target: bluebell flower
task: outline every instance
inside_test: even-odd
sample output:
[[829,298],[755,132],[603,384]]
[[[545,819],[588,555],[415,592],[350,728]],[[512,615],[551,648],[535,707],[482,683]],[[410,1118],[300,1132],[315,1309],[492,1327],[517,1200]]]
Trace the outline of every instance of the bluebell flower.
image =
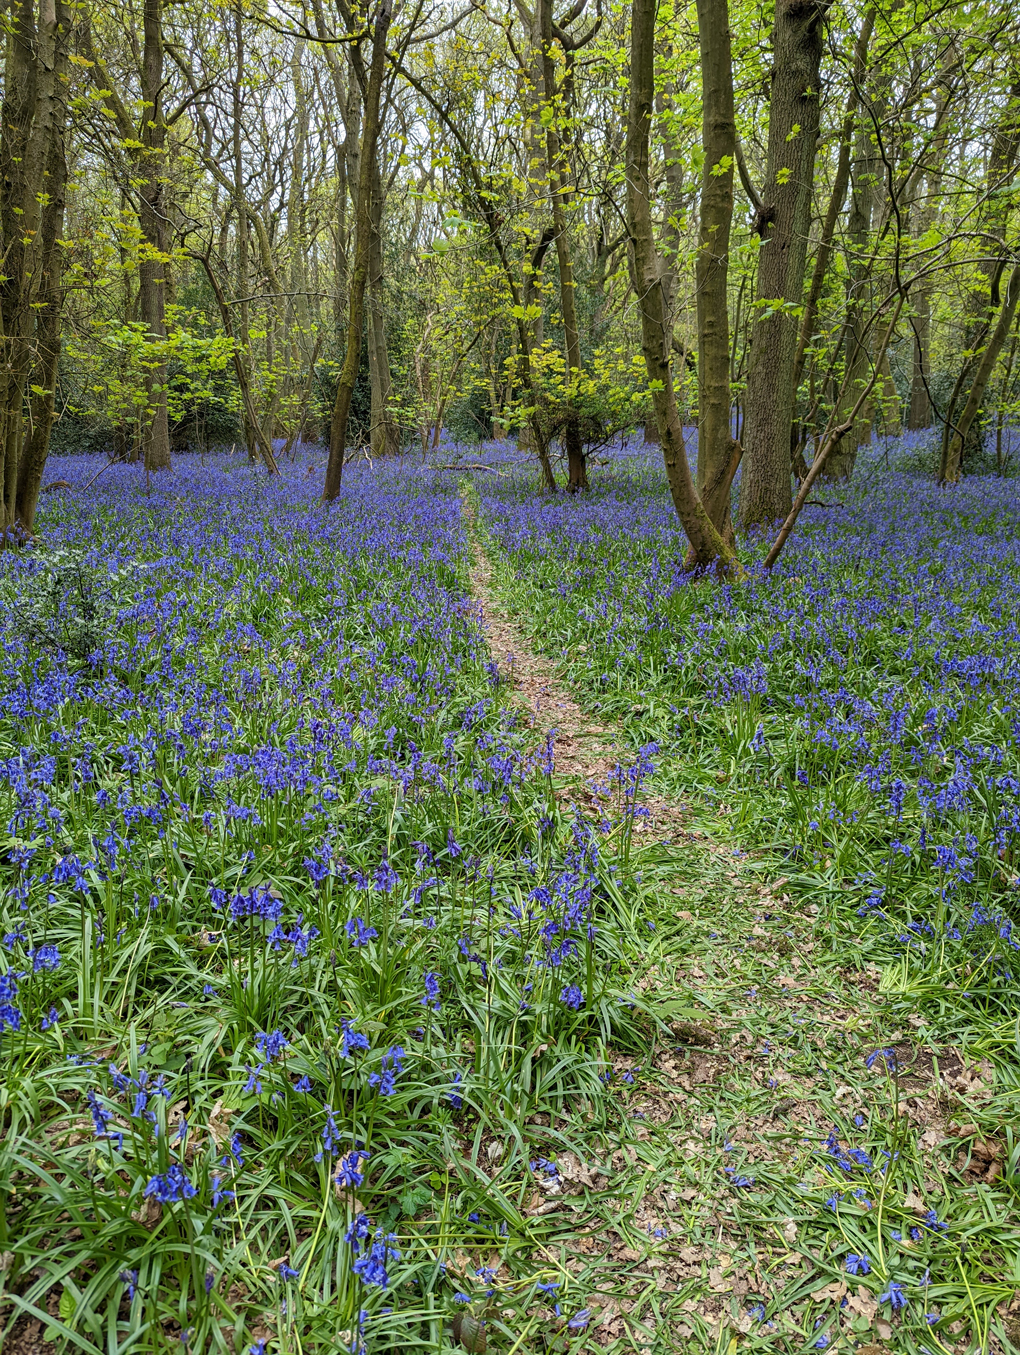
[[356,1051],[366,1051],[370,1049],[369,1041],[364,1034],[355,1030],[347,1019],[343,1018],[341,1022],[342,1043],[341,1056],[348,1059]]
[[260,1057],[267,1062],[271,1062],[280,1056],[289,1043],[282,1031],[276,1029],[269,1033],[262,1031],[257,1033],[255,1043],[257,1051]]
[[294,1090],[299,1093],[310,1093],[312,1089],[312,1085],[310,1079],[307,1074],[303,1074],[294,1085]]
[[455,1072],[452,1077],[452,1089],[447,1094],[447,1098],[454,1109],[458,1109],[462,1107],[463,1103],[463,1099],[456,1089],[462,1083],[462,1074],[459,1072]]
[[27,951],[27,958],[32,961],[33,971],[37,973],[43,970],[52,971],[56,970],[60,964],[60,953],[56,945],[50,944],[45,944]]
[[143,1192],[144,1198],[152,1198],[163,1204],[171,1203],[194,1197],[197,1193],[196,1187],[191,1183],[180,1164],[172,1163],[165,1173],[151,1177]]
[[894,1313],[899,1311],[908,1306],[908,1300],[904,1292],[903,1286],[900,1282],[890,1281],[887,1290],[879,1296],[879,1303],[889,1303]]
[[582,991],[577,985],[568,985],[561,990],[560,999],[565,1005],[574,1010],[579,1010],[584,1003],[585,999]]
[[438,1011],[440,1007],[440,994],[439,977],[437,973],[427,970],[424,975],[424,995],[421,1000],[421,1005],[432,1006]]
[[21,1010],[14,1005],[18,995],[18,980],[25,975],[11,971],[0,976],[0,1036],[8,1026],[12,1031],[17,1032],[21,1027]]
[[324,1105],[325,1121],[321,1136],[323,1144],[322,1150],[315,1155],[314,1160],[319,1163],[326,1154],[333,1155],[341,1145],[341,1134],[333,1112],[330,1105]]
[[395,1090],[395,1077],[403,1071],[403,1062],[406,1056],[402,1046],[393,1046],[388,1049],[383,1058],[380,1072],[370,1074],[368,1078],[369,1085],[378,1088],[380,1095],[391,1095]]
[[129,1301],[133,1299],[137,1290],[139,1274],[137,1269],[125,1270],[120,1272],[118,1278],[127,1288]]
[[345,923],[345,931],[349,938],[352,946],[356,948],[367,945],[370,940],[377,938],[379,932],[373,927],[367,926],[361,917],[356,917]]
[[58,1024],[58,1013],[55,1006],[51,1006],[48,1012],[42,1019],[40,1029],[44,1032]]
[[865,1060],[866,1067],[870,1070],[879,1059],[883,1059],[887,1070],[894,1071],[897,1066],[897,1060],[895,1050],[891,1048],[883,1048],[874,1050]]
[[221,1203],[232,1201],[235,1197],[235,1191],[221,1187],[223,1177],[213,1172],[211,1179],[212,1205],[216,1209]]
[[846,1257],[845,1267],[848,1274],[855,1275],[866,1275],[870,1273],[870,1262],[866,1256],[851,1253]]
[[567,1321],[567,1328],[571,1330],[582,1330],[590,1323],[591,1314],[589,1309],[582,1309]]
[[369,1160],[370,1154],[362,1150],[353,1149],[340,1160],[335,1178],[337,1184],[346,1189],[357,1189],[363,1184],[364,1174],[359,1169],[360,1163]]

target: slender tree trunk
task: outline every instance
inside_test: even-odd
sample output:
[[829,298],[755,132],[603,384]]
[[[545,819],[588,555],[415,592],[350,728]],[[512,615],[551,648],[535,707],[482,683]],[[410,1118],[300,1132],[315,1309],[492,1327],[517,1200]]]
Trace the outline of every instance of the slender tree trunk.
[[835,229],[842,211],[850,182],[852,151],[859,95],[866,75],[867,53],[874,25],[875,7],[870,5],[865,14],[855,47],[854,74],[842,125],[835,174],[817,251],[815,255],[811,281],[800,327],[792,381],[794,392],[798,389],[804,372],[807,349],[815,332],[818,309],[832,252]]
[[776,0],[767,166],[763,209],[757,225],[761,237],[751,351],[747,383],[740,513],[744,527],[769,523],[788,516],[791,508],[791,431],[796,393],[793,384],[799,309],[802,303],[820,111],[823,24],[832,0]]
[[980,356],[965,406],[955,426],[940,476],[940,482],[948,484],[957,482],[961,478],[963,451],[972,428],[979,418],[987,385],[1002,348],[1010,332],[1020,298],[1020,264],[1016,264],[1010,273],[996,323],[988,342]]
[[661,262],[656,248],[650,200],[649,143],[652,115],[656,0],[633,0],[631,24],[631,76],[626,151],[627,214],[646,368],[655,407],[667,477],[674,506],[692,547],[694,561],[698,568],[716,567],[726,573],[740,568],[732,549],[715,528],[697,492],[688,463],[674,391],[670,359],[671,346],[663,288]]
[[35,515],[54,421],[56,388],[61,347],[60,321],[63,300],[61,239],[63,235],[67,176],[66,137],[67,109],[62,87],[68,68],[67,37],[71,20],[65,0],[56,0],[55,90],[56,108],[51,132],[45,182],[46,201],[41,213],[39,286],[36,297],[36,353],[32,384],[30,432],[19,456],[14,519],[21,531],[30,536],[34,528]]
[[922,284],[918,287],[914,299],[914,313],[912,319],[912,333],[913,337],[911,391],[907,427],[912,430],[926,429],[931,425],[932,413],[929,395],[930,357],[930,297],[927,287]]
[[[842,398],[836,416],[837,423],[844,423],[849,410],[857,406],[860,391],[868,380],[871,368],[871,356],[865,334],[865,317],[870,289],[870,261],[867,256],[871,215],[870,154],[869,128],[862,126],[857,131],[850,213],[847,228],[849,255],[844,304],[846,319],[844,327]],[[858,418],[833,449],[822,472],[823,478],[833,481],[849,481],[852,477],[859,445],[870,440],[870,426],[865,407],[861,406]]]
[[166,205],[164,188],[166,131],[163,115],[164,50],[162,26],[162,0],[143,0],[142,104],[140,165],[144,174],[139,193],[139,225],[145,241],[146,255],[139,264],[139,292],[141,317],[154,350],[146,379],[147,393],[147,413],[142,444],[146,469],[153,472],[170,468],[171,462],[166,390],[167,368],[163,348],[166,338],[165,318],[167,257]]
[[698,340],[698,389],[699,427],[697,490],[715,528],[729,544],[733,542],[730,501],[736,445],[731,430],[730,355],[727,279],[730,235],[733,207],[733,169],[736,151],[731,46],[727,0],[698,0],[698,20],[703,93],[703,143],[704,157],[700,207],[700,233],[696,269]]
[[575,297],[575,288],[566,210],[568,192],[564,184],[567,174],[557,122],[559,116],[552,46],[553,40],[552,0],[538,0],[540,16],[546,131],[546,156],[559,276],[561,312],[564,328],[567,380],[565,393],[568,406],[563,435],[568,465],[568,492],[574,493],[588,488],[586,460],[576,405],[576,384],[581,374],[581,356]]
[[392,15],[391,0],[380,0],[374,25],[372,52],[364,106],[358,197],[355,226],[355,260],[350,283],[346,351],[338,382],[330,429],[329,452],[322,501],[334,501],[340,495],[350,407],[359,369],[370,246],[372,172],[375,162],[381,119],[381,99],[386,56],[385,46]]
[[237,319],[234,328],[237,344],[234,360],[235,369],[239,362],[244,368],[243,391],[241,409],[242,433],[249,460],[253,465],[256,461],[262,434],[252,417],[253,401],[250,388],[251,354],[249,297],[251,292],[249,222],[245,199],[245,181],[242,136],[244,109],[242,95],[245,83],[245,49],[242,16],[239,8],[234,14],[235,70],[232,88],[232,115],[233,197],[235,224],[235,268],[238,302],[236,308]]
[[391,455],[399,452],[400,444],[399,432],[391,414],[392,383],[386,334],[383,292],[384,268],[382,245],[382,224],[384,207],[381,176],[377,162],[372,177],[371,226],[368,295],[368,342],[371,378],[371,444],[373,455]]

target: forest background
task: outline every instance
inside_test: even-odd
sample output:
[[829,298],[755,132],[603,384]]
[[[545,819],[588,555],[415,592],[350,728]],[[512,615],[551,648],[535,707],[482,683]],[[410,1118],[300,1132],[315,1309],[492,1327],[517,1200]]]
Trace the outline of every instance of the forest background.
[[745,527],[786,517],[808,468],[844,480],[873,431],[930,430],[917,455],[942,482],[1009,465],[1008,424],[1017,404],[1015,218],[1020,106],[1016,15],[1008,4],[931,3],[730,5],[706,7],[700,37],[695,6],[517,4],[379,8],[194,4],[72,5],[47,1],[8,8],[2,148],[5,272],[0,293],[7,359],[2,405],[6,528],[31,533],[47,450],[101,451],[161,473],[177,452],[239,446],[272,469],[303,440],[331,443],[325,498],[337,494],[345,454],[365,445],[375,455],[512,433],[539,459],[546,488],[557,482],[551,456],[564,454],[568,489],[587,486],[587,455],[635,429],[657,441],[673,416],[654,399],[668,379],[676,418],[664,450],[680,515],[678,421],[701,421],[698,488],[716,528],[730,542],[729,487],[742,457],[740,517]]

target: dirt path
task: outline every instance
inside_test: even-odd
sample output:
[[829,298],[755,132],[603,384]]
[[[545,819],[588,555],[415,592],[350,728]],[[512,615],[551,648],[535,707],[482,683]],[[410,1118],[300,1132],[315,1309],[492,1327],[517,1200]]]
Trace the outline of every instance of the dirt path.
[[[636,759],[636,749],[623,741],[620,730],[602,725],[579,706],[550,660],[534,651],[530,639],[495,596],[490,562],[475,531],[474,505],[466,495],[462,501],[464,518],[472,532],[472,552],[469,573],[471,593],[479,608],[490,651],[502,678],[510,686],[527,713],[531,727],[544,740],[552,732],[557,793],[564,799],[594,804],[593,782],[603,786],[616,767],[631,765]],[[651,817],[635,823],[635,831],[662,838],[678,836],[686,816],[677,805],[647,794],[641,798]]]

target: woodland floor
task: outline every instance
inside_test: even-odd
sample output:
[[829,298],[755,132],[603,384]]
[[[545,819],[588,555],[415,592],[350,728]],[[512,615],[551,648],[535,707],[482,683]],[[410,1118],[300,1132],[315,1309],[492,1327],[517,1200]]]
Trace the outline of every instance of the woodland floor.
[[[725,825],[693,806],[650,795],[650,817],[638,823],[633,862],[658,916],[647,969],[634,988],[661,1019],[645,1060],[615,1059],[616,1114],[609,1128],[591,1135],[573,1118],[547,1126],[558,1144],[559,1178],[534,1191],[527,1209],[544,1230],[543,1252],[571,1278],[555,1296],[567,1306],[573,1289],[593,1311],[585,1341],[570,1350],[724,1352],[742,1350],[854,1350],[859,1352],[1012,1350],[1020,1346],[1020,1293],[1001,1264],[1016,1248],[1016,1219],[1000,1178],[1013,1136],[1002,1137],[1012,1101],[996,1094],[991,1064],[926,1039],[924,1018],[907,1015],[880,990],[881,969],[852,963],[856,938],[807,896],[793,897],[772,862],[728,843]],[[624,733],[588,715],[528,634],[528,618],[509,611],[467,502],[474,533],[471,590],[481,609],[492,654],[541,737],[554,736],[557,795],[584,804],[588,787],[633,753]],[[898,1313],[876,1293],[875,1272],[895,1281],[939,1253],[940,1232],[923,1223],[930,1209],[973,1214],[969,1259],[984,1262],[981,1284],[1001,1290],[993,1331],[970,1306],[934,1338],[916,1298]],[[893,1169],[879,1181],[833,1176],[824,1141],[836,1124],[871,1143],[886,1141]],[[519,1350],[568,1348],[550,1310],[547,1328],[537,1314],[522,1332]],[[944,1284],[933,1261],[924,1304],[949,1317],[960,1271]],[[846,1271],[847,1254],[870,1256],[871,1286]],[[895,1050],[895,1058],[865,1066],[875,1049]]]

